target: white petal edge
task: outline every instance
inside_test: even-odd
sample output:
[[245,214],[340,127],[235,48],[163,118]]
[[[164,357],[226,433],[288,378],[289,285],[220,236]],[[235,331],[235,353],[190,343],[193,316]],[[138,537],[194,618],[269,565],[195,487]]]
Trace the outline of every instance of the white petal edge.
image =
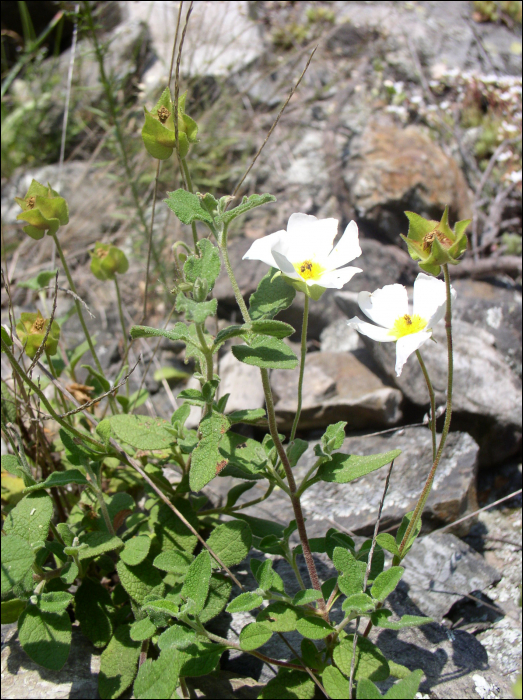
[[286,235],[286,231],[281,230],[275,233],[270,234],[254,241],[249,249],[242,258],[244,260],[259,260],[265,263],[271,267],[278,267],[272,253],[272,249],[280,240],[282,235]]
[[395,370],[398,377],[401,375],[403,367],[410,355],[420,348],[427,340],[429,340],[432,334],[430,331],[424,330],[417,333],[404,336],[398,339],[396,346],[396,363]]
[[276,265],[286,276],[296,279],[300,279],[300,276],[296,273],[295,269],[292,264],[287,258],[286,256],[274,249],[273,248],[272,252]]
[[414,285],[413,313],[418,315],[427,321],[427,325],[431,328],[444,317],[446,306],[446,286],[444,281],[435,278],[435,277],[420,273],[415,280]]
[[359,268],[350,266],[344,268],[327,272],[321,276],[319,280],[313,281],[313,283],[326,288],[331,288],[340,289],[351,280],[354,275],[363,271]]
[[342,236],[330,253],[327,259],[327,268],[332,270],[343,266],[350,262],[362,254],[361,248],[359,244],[357,224],[352,220],[346,228]]
[[377,290],[371,294],[368,292],[360,292],[358,296],[358,303],[363,312],[372,320],[379,325],[389,329],[393,326],[396,319],[408,313],[408,297],[406,288],[402,285],[398,284],[389,285]]
[[308,260],[314,260],[324,265],[327,258],[332,248],[333,242],[337,234],[338,221],[332,218],[319,220],[315,217],[302,214],[293,214],[289,220],[287,235],[278,243],[278,251],[285,255],[292,263],[296,264]]
[[379,342],[394,342],[396,338],[390,335],[388,329],[373,325],[361,320],[357,317],[354,317],[347,322],[349,327],[354,329],[372,339]]

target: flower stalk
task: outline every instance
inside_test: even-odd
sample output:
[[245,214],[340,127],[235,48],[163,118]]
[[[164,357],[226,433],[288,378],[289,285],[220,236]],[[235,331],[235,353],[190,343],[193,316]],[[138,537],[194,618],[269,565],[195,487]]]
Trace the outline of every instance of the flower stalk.
[[302,328],[301,341],[301,353],[298,386],[298,400],[296,414],[293,423],[290,436],[290,442],[294,441],[300,418],[302,406],[302,398],[304,373],[307,350],[307,333],[309,309],[309,299],[308,295],[304,295],[304,307]]

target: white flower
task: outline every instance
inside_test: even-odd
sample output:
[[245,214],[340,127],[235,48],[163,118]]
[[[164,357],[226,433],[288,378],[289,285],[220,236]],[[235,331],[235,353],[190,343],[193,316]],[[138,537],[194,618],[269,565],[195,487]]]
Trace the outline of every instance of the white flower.
[[362,270],[356,267],[342,267],[362,253],[358,240],[358,229],[355,222],[351,221],[337,244],[333,248],[333,241],[337,234],[338,220],[331,218],[321,219],[302,213],[295,213],[290,216],[287,229],[266,236],[255,241],[243,257],[248,260],[259,260],[278,269],[286,276],[310,287],[315,285],[320,287],[341,289],[354,275]]
[[[413,312],[409,313],[407,289],[401,284],[388,285],[372,293],[360,292],[358,296],[358,302],[361,309],[376,325],[365,322],[355,317],[348,321],[348,326],[375,340],[381,342],[396,342],[396,375],[400,376],[404,365],[410,355],[420,348],[432,336],[432,328],[444,317],[446,308],[446,287],[444,282],[433,277],[420,273],[415,280],[414,289]],[[451,289],[452,300],[456,296],[455,291]]]

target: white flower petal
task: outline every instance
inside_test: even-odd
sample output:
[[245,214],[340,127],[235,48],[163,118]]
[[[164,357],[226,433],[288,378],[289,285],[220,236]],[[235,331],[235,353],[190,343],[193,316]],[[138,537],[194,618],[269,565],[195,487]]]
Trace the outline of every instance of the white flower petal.
[[289,218],[287,235],[278,243],[278,250],[294,263],[298,263],[311,258],[323,264],[332,248],[332,244],[337,233],[338,220],[332,218],[318,220],[314,216],[298,213],[293,215]]
[[396,346],[396,364],[395,368],[397,376],[400,376],[404,365],[410,355],[420,348],[427,340],[429,340],[432,334],[430,331],[424,330],[417,333],[404,336],[398,339]]
[[350,266],[336,270],[333,270],[325,273],[317,280],[314,283],[326,288],[331,288],[340,289],[351,280],[354,275],[362,271],[360,268]]
[[351,221],[340,239],[330,253],[327,259],[327,268],[332,270],[343,266],[350,262],[362,254],[358,238],[358,228],[355,222]]
[[271,267],[277,267],[276,263],[271,250],[280,240],[282,236],[286,235],[286,231],[282,230],[255,240],[242,259],[245,260],[259,260],[267,264]]
[[354,317],[346,323],[349,327],[354,329],[376,341],[381,342],[394,342],[395,338],[389,334],[388,329],[373,325],[361,320],[357,317]]
[[286,276],[291,277],[295,279],[299,279],[299,275],[296,273],[295,269],[292,264],[284,255],[280,253],[276,250],[272,250],[272,254],[274,258],[276,265]]
[[417,277],[414,283],[414,291],[413,314],[417,315],[426,320],[429,328],[432,328],[445,315],[446,301],[446,286],[444,281],[436,279],[435,277],[420,273]]
[[396,319],[408,313],[408,297],[406,288],[403,285],[397,284],[387,285],[371,294],[368,292],[360,292],[358,298],[359,305],[363,312],[372,320],[376,323],[388,329],[392,328]]

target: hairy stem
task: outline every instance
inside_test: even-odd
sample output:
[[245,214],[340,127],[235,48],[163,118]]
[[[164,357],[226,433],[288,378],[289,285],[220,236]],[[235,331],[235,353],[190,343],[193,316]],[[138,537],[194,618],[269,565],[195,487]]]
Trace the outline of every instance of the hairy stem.
[[309,297],[304,294],[304,306],[301,341],[301,352],[299,376],[298,387],[298,401],[296,414],[293,423],[289,440],[292,442],[295,438],[296,432],[298,427],[302,405],[302,395],[304,374],[307,349],[307,333],[309,309]]
[[417,503],[411,520],[399,547],[399,556],[394,557],[393,564],[396,565],[400,562],[404,555],[403,553],[409,542],[412,532],[414,532],[431,490],[436,471],[439,464],[449,431],[452,412],[453,365],[452,317],[452,304],[450,278],[447,265],[443,265],[443,269],[446,287],[446,305],[445,324],[447,339],[448,369],[447,400],[445,419],[443,430],[435,459],[419,499]]
[[429,424],[431,429],[432,435],[433,460],[435,460],[437,451],[436,420],[435,397],[433,386],[431,381],[425,364],[419,350],[415,352],[425,379],[430,398],[430,420]]
[[[189,169],[187,165],[186,158],[181,158],[182,167],[186,181],[188,191],[192,193],[194,191]],[[193,238],[195,249],[195,253],[198,254],[198,250],[197,246],[198,238],[197,234],[196,225],[193,221],[191,225]]]

